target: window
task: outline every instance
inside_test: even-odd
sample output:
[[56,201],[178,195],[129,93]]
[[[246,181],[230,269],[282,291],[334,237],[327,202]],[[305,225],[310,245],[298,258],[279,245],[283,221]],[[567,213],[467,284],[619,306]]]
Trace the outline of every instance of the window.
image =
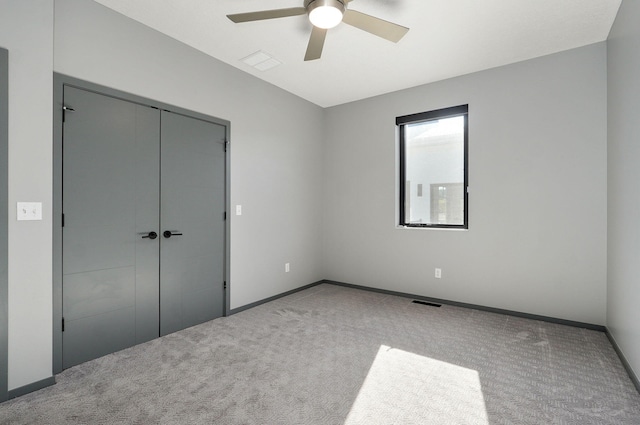
[[398,117],[395,122],[399,129],[400,153],[400,185],[399,214],[401,226],[416,227],[468,228],[468,174],[467,170],[468,132],[468,104],[433,111]]

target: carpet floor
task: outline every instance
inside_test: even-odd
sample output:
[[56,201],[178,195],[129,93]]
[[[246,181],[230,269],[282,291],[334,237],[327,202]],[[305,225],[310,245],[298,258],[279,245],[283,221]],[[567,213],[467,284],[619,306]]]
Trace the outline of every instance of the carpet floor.
[[225,318],[218,319],[73,367],[56,376],[57,384],[0,405],[0,424],[285,424],[351,425],[472,424],[481,425],[510,424],[640,424],[640,397],[604,333],[446,305],[439,308],[412,303],[409,299],[326,284],[322,284]]

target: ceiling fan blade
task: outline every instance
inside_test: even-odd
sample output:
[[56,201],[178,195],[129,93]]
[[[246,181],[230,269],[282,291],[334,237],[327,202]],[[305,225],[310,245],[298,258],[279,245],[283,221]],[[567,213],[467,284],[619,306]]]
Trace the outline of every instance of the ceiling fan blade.
[[345,11],[343,18],[343,22],[362,30],[396,43],[409,31],[409,28],[393,23],[353,10],[349,9]]
[[323,29],[313,26],[307,49],[304,59],[304,61],[307,61],[319,59],[321,55],[326,36],[327,30]]
[[259,11],[227,15],[230,20],[236,23],[240,23],[254,21],[271,19],[294,16],[302,15],[307,13],[307,10],[303,7],[297,7],[291,8]]

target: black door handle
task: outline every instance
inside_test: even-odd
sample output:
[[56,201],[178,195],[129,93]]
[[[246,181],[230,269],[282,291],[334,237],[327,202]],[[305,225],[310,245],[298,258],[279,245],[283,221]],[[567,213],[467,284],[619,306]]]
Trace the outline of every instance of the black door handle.
[[167,230],[163,232],[163,236],[166,238],[170,238],[172,236],[183,235],[182,233],[175,231],[171,231]]
[[152,231],[147,234],[147,235],[141,237],[144,238],[155,239],[159,236],[158,235],[156,232]]

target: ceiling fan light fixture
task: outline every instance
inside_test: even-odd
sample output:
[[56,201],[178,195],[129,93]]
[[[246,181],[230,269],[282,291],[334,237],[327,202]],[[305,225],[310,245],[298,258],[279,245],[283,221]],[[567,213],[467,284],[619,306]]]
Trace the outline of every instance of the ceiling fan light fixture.
[[345,10],[345,6],[343,2],[339,0],[313,0],[307,6],[310,22],[316,27],[324,29],[329,29],[338,25],[342,20]]

